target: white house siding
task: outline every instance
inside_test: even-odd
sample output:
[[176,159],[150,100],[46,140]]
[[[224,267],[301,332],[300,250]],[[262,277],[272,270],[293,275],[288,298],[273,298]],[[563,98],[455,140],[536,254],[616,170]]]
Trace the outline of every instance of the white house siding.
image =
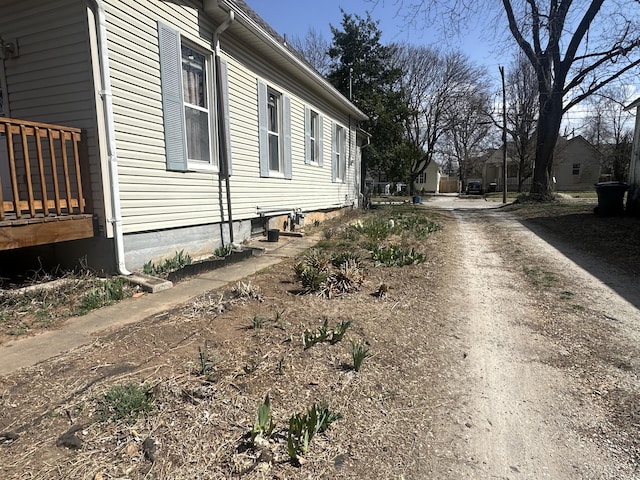
[[0,31],[5,41],[17,39],[19,46],[19,58],[6,60],[7,89],[11,118],[83,128],[87,132],[89,157],[93,162],[90,169],[93,212],[97,214],[100,229],[104,231],[105,225],[104,202],[101,171],[97,154],[95,94],[92,84],[91,56],[88,29],[87,3],[82,0],[61,0],[53,1],[31,0],[0,0]]
[[170,25],[190,41],[210,50],[214,28],[198,10],[198,3],[150,1],[139,2],[105,1],[113,101],[123,230],[125,234],[161,229],[192,226],[220,221],[218,183],[218,175],[213,173],[168,171],[166,165],[158,42],[158,20]]
[[[356,141],[355,122],[351,121],[351,151],[347,145],[346,154],[351,153],[351,160],[347,165],[347,177],[343,183],[332,183],[332,159],[331,155],[332,135],[331,122],[336,122],[349,130],[349,116],[340,114],[314,97],[313,93],[302,90],[289,79],[271,70],[251,53],[250,49],[233,43],[225,37],[222,46],[228,64],[230,121],[233,171],[231,186],[234,219],[247,219],[256,217],[258,209],[275,210],[280,208],[310,211],[337,208],[358,200],[355,175]],[[290,95],[291,101],[292,180],[260,177],[258,158],[258,116],[257,83],[259,79],[281,93]],[[304,113],[305,105],[319,113],[323,119],[323,166],[305,164],[305,146]]]
[[[182,37],[211,52],[215,27],[204,13],[198,11],[199,2],[175,2],[156,0],[133,2],[107,0],[105,4],[118,164],[118,175],[127,267],[136,269],[147,260],[169,255],[181,249],[198,256],[228,237],[226,211],[226,192],[219,190],[218,172],[179,172],[167,170],[164,133],[158,38],[158,21],[180,32]],[[232,166],[230,185],[235,242],[251,235],[250,220],[258,217],[258,209],[301,209],[305,212],[334,209],[357,202],[357,180],[355,176],[356,140],[355,122],[351,122],[351,148],[346,147],[352,158],[347,167],[347,177],[343,183],[332,183],[331,124],[336,121],[346,129],[350,126],[349,117],[323,102],[301,87],[291,75],[283,75],[231,35],[236,24],[221,37],[222,59],[227,62]],[[291,98],[292,179],[260,178],[257,85],[259,79]],[[304,116],[305,106],[309,106],[324,117],[323,166],[305,165],[305,141]],[[209,89],[213,90],[213,79],[209,78]]]

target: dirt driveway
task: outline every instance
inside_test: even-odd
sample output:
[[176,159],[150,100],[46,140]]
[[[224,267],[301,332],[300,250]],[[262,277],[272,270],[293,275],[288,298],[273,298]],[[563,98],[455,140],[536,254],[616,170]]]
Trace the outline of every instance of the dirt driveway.
[[[420,207],[444,227],[422,243],[430,261],[398,269],[370,268],[362,290],[333,299],[301,294],[293,276],[293,259],[250,278],[252,286],[261,288],[261,300],[220,309],[219,292],[98,338],[95,343],[40,365],[0,379],[0,431],[19,433],[0,442],[0,478],[132,478],[257,478],[538,479],[640,479],[640,364],[640,295],[630,278],[533,231],[490,202],[443,197]],[[131,425],[95,421],[95,401],[111,384],[134,378],[153,383],[158,412]],[[343,415],[325,432],[318,435],[300,465],[289,463],[281,431],[290,415],[313,402],[324,402]],[[371,354],[359,373],[348,368],[349,348],[345,342],[320,344],[304,350],[298,344],[302,332],[316,329],[324,320],[353,322],[346,338],[367,345]],[[259,447],[246,445],[246,433],[252,429],[257,405],[268,391],[277,432]],[[206,377],[193,375],[198,353],[207,339],[216,368]],[[55,447],[56,439],[74,423],[82,426],[75,431],[82,444],[76,451]],[[143,448],[150,438],[158,448],[152,463]]]
[[[450,386],[459,399],[455,407],[441,411],[443,417],[457,419],[454,429],[443,422],[441,435],[450,438],[451,449],[442,453],[451,460],[450,471],[440,473],[440,478],[515,478],[588,479],[640,478],[638,467],[638,422],[640,412],[637,375],[640,370],[637,362],[640,319],[640,293],[634,280],[595,262],[580,258],[586,270],[510,216],[497,210],[474,209],[473,204],[486,207],[480,199],[472,202],[443,199],[432,204],[452,210],[457,220],[457,260],[450,276],[450,296],[447,300],[454,340],[450,346],[452,355],[457,346],[459,361],[451,364]],[[612,284],[618,291],[607,285],[602,279]]]

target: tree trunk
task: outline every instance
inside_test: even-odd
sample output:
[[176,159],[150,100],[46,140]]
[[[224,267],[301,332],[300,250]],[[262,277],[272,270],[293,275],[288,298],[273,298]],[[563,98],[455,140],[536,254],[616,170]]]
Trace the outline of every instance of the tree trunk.
[[550,95],[545,93],[540,94],[540,111],[537,126],[537,137],[535,163],[530,194],[546,197],[550,194],[552,185],[550,180],[553,164],[553,156],[555,147],[559,134],[563,111],[562,106],[562,94],[552,92]]

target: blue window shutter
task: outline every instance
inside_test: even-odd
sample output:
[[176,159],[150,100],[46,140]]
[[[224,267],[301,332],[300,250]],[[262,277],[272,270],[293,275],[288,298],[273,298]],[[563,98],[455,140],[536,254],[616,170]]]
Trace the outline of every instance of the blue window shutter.
[[283,95],[283,123],[282,127],[283,139],[283,157],[284,175],[285,179],[292,179],[292,163],[291,140],[291,103],[289,95]]
[[267,85],[259,79],[258,82],[258,116],[259,138],[259,157],[260,177],[269,177],[269,153],[267,109]]
[[221,82],[223,98],[218,100],[222,102],[224,121],[225,123],[224,128],[226,149],[226,153],[228,164],[228,174],[232,175],[232,160],[231,137],[230,127],[229,106],[228,70],[227,66],[227,62],[221,59],[220,64],[219,81]]
[[184,132],[185,123],[182,90],[182,72],[180,36],[179,32],[162,23],[158,23],[158,33],[160,57],[160,68],[162,95],[166,161],[167,170],[182,171],[187,171],[187,161],[186,142]]
[[323,166],[323,126],[324,120],[322,116],[318,114],[318,131],[317,135],[318,149],[318,157],[317,161],[319,166]]
[[337,168],[338,170],[337,161],[337,125],[332,121],[331,127],[332,149],[331,147],[332,170],[332,182],[337,182]]
[[305,164],[311,163],[311,144],[310,146],[311,138],[311,112],[309,108],[305,106],[304,120],[305,124],[304,123],[305,133]]

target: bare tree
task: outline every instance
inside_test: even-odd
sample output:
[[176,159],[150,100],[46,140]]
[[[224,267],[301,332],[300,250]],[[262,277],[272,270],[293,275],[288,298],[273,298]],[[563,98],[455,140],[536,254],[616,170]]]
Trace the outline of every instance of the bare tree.
[[[503,16],[514,40],[534,68],[537,77],[539,113],[537,124],[535,163],[531,193],[545,198],[550,190],[550,173],[552,169],[554,148],[558,138],[563,114],[586,98],[630,72],[640,64],[640,11],[637,0],[594,0],[579,2],[568,0],[502,0],[499,15]],[[462,15],[488,8],[486,2],[473,1],[449,2],[442,0],[395,0],[394,4],[414,18],[420,13],[443,9],[452,4],[448,11]],[[380,0],[370,0],[374,3]]]
[[512,140],[511,154],[517,166],[518,186],[517,192],[521,192],[523,183],[533,174],[533,163],[535,151],[535,139],[534,135],[538,113],[537,94],[538,90],[536,72],[523,54],[519,53],[514,60],[507,75],[506,95],[507,111],[507,131]]
[[403,44],[395,47],[395,66],[403,72],[399,85],[405,94],[410,113],[405,123],[405,136],[414,154],[411,160],[409,184],[412,186],[419,175],[425,172],[437,152],[437,146],[448,131],[456,125],[459,119],[452,113],[462,111],[461,106],[471,98],[470,94],[477,89],[479,80],[485,77],[484,70],[477,67],[466,56],[459,52],[445,54],[428,47]]
[[490,108],[490,96],[486,85],[479,79],[476,85],[470,85],[465,95],[454,104],[447,114],[449,118],[449,128],[447,135],[449,142],[449,155],[457,161],[459,178],[463,182],[469,179],[475,173],[482,169],[482,165],[477,162],[482,158],[481,153],[486,147],[492,125],[487,121]]
[[611,175],[612,180],[626,181],[628,175],[631,156],[633,133],[633,115],[625,111],[625,107],[632,99],[627,89],[623,87],[610,87],[603,90],[589,99],[591,113],[587,118],[587,123],[585,129],[585,138],[595,145],[601,155],[601,164],[602,172]]
[[306,61],[318,71],[321,75],[326,76],[328,73],[331,60],[328,54],[330,43],[323,36],[323,35],[312,27],[310,27],[303,39],[297,36],[290,37],[289,41],[290,45],[302,55]]

